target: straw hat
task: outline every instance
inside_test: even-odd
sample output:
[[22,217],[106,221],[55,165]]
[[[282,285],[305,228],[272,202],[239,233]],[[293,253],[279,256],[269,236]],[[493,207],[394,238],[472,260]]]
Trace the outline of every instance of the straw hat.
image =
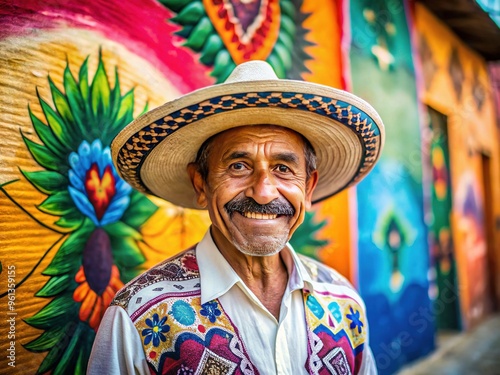
[[145,113],[127,126],[117,135],[112,144],[112,157],[122,178],[139,191],[155,195],[180,206],[197,209],[195,194],[187,172],[187,164],[194,161],[198,150],[204,141],[215,134],[234,127],[250,125],[277,125],[294,130],[308,139],[316,152],[319,180],[313,195],[313,202],[318,202],[360,181],[372,168],[380,155],[384,140],[384,126],[377,112],[365,101],[347,92],[322,85],[301,81],[278,79],[270,65],[262,61],[250,61],[237,66],[224,83],[197,90]]

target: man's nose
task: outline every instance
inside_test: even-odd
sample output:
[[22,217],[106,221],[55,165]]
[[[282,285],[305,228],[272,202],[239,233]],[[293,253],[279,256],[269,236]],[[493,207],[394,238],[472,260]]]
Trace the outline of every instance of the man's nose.
[[279,193],[276,184],[276,179],[270,171],[266,170],[261,170],[253,172],[254,174],[251,185],[247,188],[246,192],[246,196],[254,199],[257,203],[262,205],[267,204],[279,197]]

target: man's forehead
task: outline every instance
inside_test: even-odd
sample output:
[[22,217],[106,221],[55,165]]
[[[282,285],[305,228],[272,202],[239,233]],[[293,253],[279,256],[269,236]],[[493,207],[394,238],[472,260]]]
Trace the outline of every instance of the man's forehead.
[[257,142],[261,139],[265,139],[271,137],[273,140],[286,142],[290,141],[303,143],[304,139],[302,135],[291,129],[282,126],[262,124],[264,125],[253,125],[241,126],[226,130],[217,134],[212,138],[227,139],[233,140],[238,137],[242,137],[243,141],[248,140]]

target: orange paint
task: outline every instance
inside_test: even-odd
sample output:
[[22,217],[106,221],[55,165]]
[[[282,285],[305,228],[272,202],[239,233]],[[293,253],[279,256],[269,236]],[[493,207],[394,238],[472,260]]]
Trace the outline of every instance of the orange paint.
[[[323,1],[320,7],[317,1],[311,0],[305,0],[300,11],[311,14],[304,23],[304,27],[309,30],[305,37],[316,45],[305,48],[313,59],[307,61],[306,65],[311,72],[302,74],[305,80],[338,88],[343,88],[341,35],[342,25],[341,4],[334,0]],[[325,220],[328,224],[324,226],[317,237],[328,240],[329,244],[319,250],[318,256],[321,261],[334,268],[353,282],[352,265],[351,231],[358,229],[350,227],[350,216],[349,193],[345,191],[316,205],[317,221]]]
[[353,282],[354,276],[352,272],[353,265],[352,262],[351,233],[351,229],[349,218],[349,191],[343,191],[335,196],[319,204],[317,210],[318,216],[318,220],[326,220],[328,224],[324,227],[320,233],[320,238],[325,238],[329,240],[329,244],[320,250],[319,255],[319,259],[324,263],[332,267]]
[[75,277],[75,281],[80,284],[73,293],[73,299],[77,302],[81,302],[79,313],[80,320],[84,321],[88,321],[89,324],[96,332],[106,309],[110,304],[116,292],[124,286],[123,282],[119,278],[120,274],[116,265],[113,265],[111,271],[111,277],[108,285],[101,295],[97,295],[90,287],[86,279],[83,266],[81,266]]
[[306,35],[306,39],[312,41],[315,45],[306,48],[306,52],[312,56],[311,60],[306,61],[306,67],[312,72],[303,74],[304,80],[343,89],[342,68],[341,29],[342,29],[340,9],[338,2],[334,0],[322,1],[320,5],[316,0],[304,0],[301,11],[310,15],[304,22],[303,27],[310,31]]

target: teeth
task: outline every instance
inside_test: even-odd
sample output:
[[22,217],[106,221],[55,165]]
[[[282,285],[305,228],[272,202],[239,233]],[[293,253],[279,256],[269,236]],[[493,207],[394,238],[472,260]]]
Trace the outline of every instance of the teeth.
[[261,220],[271,220],[276,218],[278,216],[275,214],[265,214],[253,212],[244,212],[243,215],[247,218]]

